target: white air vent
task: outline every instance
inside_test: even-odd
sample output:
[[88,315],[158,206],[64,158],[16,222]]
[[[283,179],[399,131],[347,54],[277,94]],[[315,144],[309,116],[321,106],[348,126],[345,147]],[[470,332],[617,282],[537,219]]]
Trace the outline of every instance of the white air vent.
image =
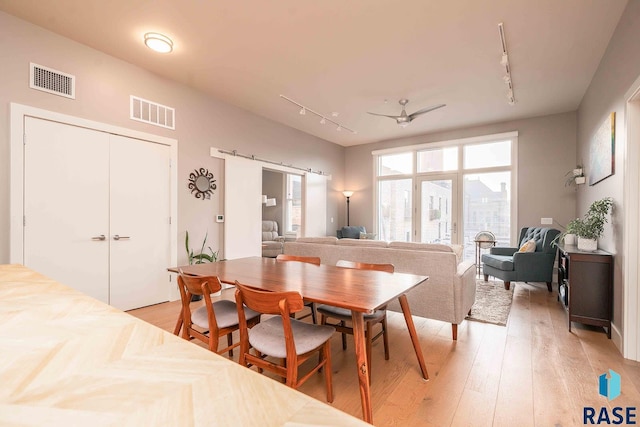
[[75,99],[75,76],[71,75],[55,70],[36,64],[30,62],[30,88],[69,98]]
[[130,100],[130,119],[143,122],[158,126],[175,130],[175,109],[170,107],[147,100],[131,95]]

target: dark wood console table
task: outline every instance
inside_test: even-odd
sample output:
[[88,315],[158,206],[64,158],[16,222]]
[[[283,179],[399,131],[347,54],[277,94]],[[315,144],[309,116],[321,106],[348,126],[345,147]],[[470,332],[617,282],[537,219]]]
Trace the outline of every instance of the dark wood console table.
[[558,273],[559,293],[558,297],[568,314],[568,327],[571,332],[571,321],[591,325],[604,327],[609,339],[611,338],[611,324],[613,293],[613,255],[600,249],[594,252],[581,251],[574,245],[559,245],[559,264]]

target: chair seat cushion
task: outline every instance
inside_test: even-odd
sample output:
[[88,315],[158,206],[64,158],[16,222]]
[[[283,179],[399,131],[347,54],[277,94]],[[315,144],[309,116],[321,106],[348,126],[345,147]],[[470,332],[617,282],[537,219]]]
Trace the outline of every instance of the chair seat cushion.
[[[220,329],[238,325],[238,314],[235,302],[227,300],[221,300],[213,303],[214,310],[217,324]],[[207,309],[204,305],[192,312],[192,322],[199,327],[209,329]],[[246,307],[245,308],[245,315],[248,321],[260,316],[260,313],[254,311]]]
[[493,267],[500,270],[507,271],[513,271],[514,269],[513,256],[498,255],[488,254],[484,254],[482,257],[482,262],[486,265]]
[[[279,358],[286,358],[286,346],[284,336],[284,331],[281,316],[274,316],[258,324],[249,330],[249,341],[252,347],[264,354]],[[290,319],[295,342],[296,352],[299,355],[309,352],[319,347],[325,342],[330,339],[335,331],[334,327],[323,325],[316,325]]]
[[[339,320],[343,320],[348,321],[352,320],[352,314],[351,310],[335,307],[328,305],[321,304],[317,306],[317,311],[322,314],[328,317],[335,318]],[[371,314],[364,314],[364,320],[367,321],[374,320],[378,320],[382,318],[385,314],[385,310],[377,310]]]

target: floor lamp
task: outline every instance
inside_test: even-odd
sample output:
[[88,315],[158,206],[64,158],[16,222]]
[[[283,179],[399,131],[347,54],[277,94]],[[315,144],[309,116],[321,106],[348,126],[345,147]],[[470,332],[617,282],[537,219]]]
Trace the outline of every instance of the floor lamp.
[[346,197],[347,209],[347,226],[349,226],[350,225],[349,220],[349,210],[350,198],[353,194],[355,192],[351,191],[343,191],[343,195]]

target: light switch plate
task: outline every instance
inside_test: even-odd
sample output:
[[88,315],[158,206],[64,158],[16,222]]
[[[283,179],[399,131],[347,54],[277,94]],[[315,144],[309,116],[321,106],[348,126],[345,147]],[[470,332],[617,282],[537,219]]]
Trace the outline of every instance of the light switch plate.
[[225,222],[224,221],[224,215],[218,214],[220,215],[216,215],[216,222],[221,223]]

